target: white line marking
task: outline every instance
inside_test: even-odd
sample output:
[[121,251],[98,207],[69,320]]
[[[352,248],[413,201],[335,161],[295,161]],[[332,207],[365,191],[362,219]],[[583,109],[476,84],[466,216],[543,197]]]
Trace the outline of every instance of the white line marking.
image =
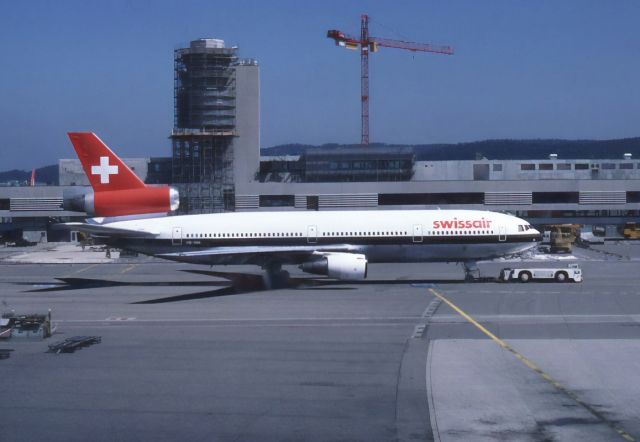
[[433,436],[436,442],[441,442],[441,440],[438,428],[436,416],[435,405],[432,392],[433,391],[431,379],[431,369],[433,354],[434,341],[430,341],[428,349],[428,355],[425,372],[426,380],[425,384],[428,403],[430,422]]

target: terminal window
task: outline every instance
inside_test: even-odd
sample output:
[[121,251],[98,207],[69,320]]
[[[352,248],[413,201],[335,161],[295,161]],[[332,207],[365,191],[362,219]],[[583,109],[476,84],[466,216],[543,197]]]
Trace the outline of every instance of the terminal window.
[[478,192],[476,193],[407,193],[385,194],[379,194],[378,199],[379,206],[392,205],[429,205],[452,204],[484,204],[484,193]]
[[294,195],[259,195],[259,207],[294,207]]
[[634,191],[628,191],[627,194],[627,202],[630,203],[640,203],[640,192]]
[[543,163],[538,165],[539,169],[540,170],[553,170],[553,164],[551,163]]
[[473,167],[473,179],[476,180],[489,180],[489,164],[474,164]]
[[578,163],[576,164],[575,165],[575,170],[585,170],[589,169],[589,164],[585,163]]
[[318,210],[319,208],[319,197],[317,196],[307,196],[306,199],[307,205],[307,209],[310,210]]
[[616,164],[614,163],[602,163],[601,168],[604,170],[611,170],[616,168]]
[[563,204],[572,203],[577,204],[579,201],[579,192],[533,192],[532,196],[532,200],[533,204]]
[[535,170],[535,164],[531,163],[524,163],[522,164],[521,165],[521,170],[525,170],[529,171],[531,170]]
[[493,164],[493,171],[496,172],[502,172],[503,170],[503,165],[501,164]]
[[571,170],[571,164],[565,163],[561,163],[557,164],[557,170]]
[[620,165],[620,169],[633,169],[633,163],[621,163]]

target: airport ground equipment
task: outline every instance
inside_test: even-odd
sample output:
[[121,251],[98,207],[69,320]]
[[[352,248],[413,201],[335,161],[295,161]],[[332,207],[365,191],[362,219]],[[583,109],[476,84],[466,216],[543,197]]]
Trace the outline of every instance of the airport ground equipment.
[[634,222],[627,222],[624,227],[623,232],[623,236],[628,239],[640,239],[640,225]]
[[570,253],[578,235],[580,224],[556,224],[554,225],[548,225],[544,227],[543,239],[543,243],[548,241],[550,246],[550,253]]
[[580,229],[579,238],[578,236],[577,241],[581,244],[587,245],[592,244],[604,244],[605,240],[606,230],[604,226],[585,226]]
[[414,52],[428,52],[449,55],[453,55],[453,48],[449,46],[436,46],[429,44],[411,42],[374,37],[369,35],[369,16],[364,13],[361,17],[361,31],[360,38],[354,37],[337,30],[328,30],[327,37],[333,39],[336,45],[340,46],[353,50],[360,48],[361,60],[361,120],[362,122],[361,145],[369,145],[369,85],[368,60],[369,52],[377,52],[378,47],[384,47],[408,50]]
[[3,314],[0,323],[0,337],[6,338],[13,337],[35,337],[44,339],[50,337],[52,333],[51,316],[51,312],[44,314],[33,314],[17,315],[13,312]]
[[582,272],[577,264],[569,264],[569,266],[565,268],[507,268],[502,269],[499,276],[499,280],[503,282],[517,280],[524,283],[534,280],[554,280],[557,282],[582,282]]
[[7,359],[11,356],[11,352],[15,351],[12,349],[0,349],[0,360]]
[[10,320],[7,318],[2,317],[1,319],[0,317],[0,339],[7,339],[11,337],[11,327]]
[[49,345],[48,353],[72,353],[79,349],[96,344],[101,342],[101,337],[97,336],[74,336],[76,337],[69,338],[55,344]]

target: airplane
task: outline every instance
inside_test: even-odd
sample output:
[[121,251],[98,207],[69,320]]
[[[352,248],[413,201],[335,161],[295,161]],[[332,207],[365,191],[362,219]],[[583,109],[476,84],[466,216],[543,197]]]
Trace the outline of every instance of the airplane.
[[167,186],[148,186],[92,132],[69,132],[69,136],[93,190],[70,203],[78,210],[86,211],[91,217],[83,222],[63,223],[63,228],[81,231],[97,238],[109,246],[180,262],[211,265],[252,264],[264,268],[268,279],[274,281],[288,278],[288,273],[282,270],[282,265],[298,265],[302,271],[342,280],[361,280],[367,278],[367,263],[396,263],[446,261],[460,261],[471,270],[477,261],[518,254],[535,247],[542,237],[527,221],[508,214],[476,210],[374,210],[242,212],[184,215],[169,215],[180,207],[178,190]]

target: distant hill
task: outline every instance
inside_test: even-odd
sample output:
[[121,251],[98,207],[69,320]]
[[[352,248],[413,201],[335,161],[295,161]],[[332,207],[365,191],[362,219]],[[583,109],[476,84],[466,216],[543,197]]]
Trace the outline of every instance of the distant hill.
[[[552,153],[558,154],[558,159],[621,159],[624,153],[631,153],[635,159],[640,159],[640,137],[635,138],[604,140],[558,140],[554,139],[520,140],[490,140],[453,144],[429,144],[411,145],[371,144],[371,146],[404,147],[410,147],[414,149],[417,160],[427,161],[448,160],[471,160],[482,157],[501,160],[508,159],[546,159]],[[285,144],[262,149],[260,153],[264,156],[300,155],[307,149],[318,147],[325,149],[337,149],[359,147],[359,144],[326,144],[319,146],[299,144]]]
[[[51,165],[36,169],[36,183],[44,183],[48,185],[58,185],[59,181],[59,170],[58,165]],[[31,171],[17,170],[16,169],[0,173],[0,183],[6,183],[11,181],[28,182],[31,177]]]

